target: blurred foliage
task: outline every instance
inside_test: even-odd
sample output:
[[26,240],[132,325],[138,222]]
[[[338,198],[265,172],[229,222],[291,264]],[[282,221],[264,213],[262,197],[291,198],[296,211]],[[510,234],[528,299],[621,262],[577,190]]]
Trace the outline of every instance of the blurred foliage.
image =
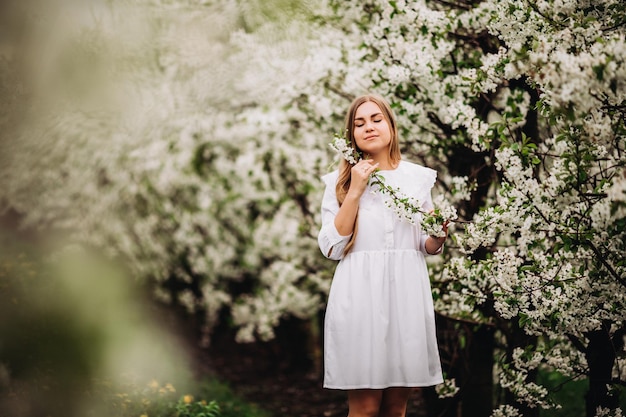
[[139,292],[133,288],[121,269],[88,252],[71,248],[56,251],[52,256],[43,256],[38,243],[24,240],[16,233],[0,228],[0,415],[13,417],[46,416],[83,416],[85,407],[90,407],[89,395],[99,379],[111,380],[113,385],[117,384],[121,375],[129,372],[169,380],[185,388],[190,382],[190,373],[186,352],[166,328],[158,328],[154,320],[159,319],[158,315],[149,316]]

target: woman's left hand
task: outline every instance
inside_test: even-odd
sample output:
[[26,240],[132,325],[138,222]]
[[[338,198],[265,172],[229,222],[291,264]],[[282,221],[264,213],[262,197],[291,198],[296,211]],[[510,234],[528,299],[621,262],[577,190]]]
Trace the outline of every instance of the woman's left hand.
[[445,234],[444,236],[428,236],[425,246],[426,251],[430,254],[437,254],[442,246],[444,245],[447,239],[448,235],[448,227],[449,221],[445,221],[442,226],[442,229]]

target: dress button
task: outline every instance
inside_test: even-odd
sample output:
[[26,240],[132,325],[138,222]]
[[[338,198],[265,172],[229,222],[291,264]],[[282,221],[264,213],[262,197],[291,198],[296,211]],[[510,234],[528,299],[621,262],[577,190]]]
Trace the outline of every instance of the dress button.
[[387,208],[384,212],[383,218],[384,220],[384,225],[385,247],[387,249],[393,249],[394,245],[393,214],[392,210]]

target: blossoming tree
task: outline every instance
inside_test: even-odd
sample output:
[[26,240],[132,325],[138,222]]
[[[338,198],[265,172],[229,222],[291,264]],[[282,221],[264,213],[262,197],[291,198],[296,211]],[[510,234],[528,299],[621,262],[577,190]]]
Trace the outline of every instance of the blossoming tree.
[[[600,6],[550,2],[485,2],[475,5],[458,3],[453,9],[436,2],[373,2],[349,5],[336,6],[353,10],[346,14],[363,38],[361,62],[365,60],[371,87],[393,98],[409,141],[408,153],[416,152],[444,172],[458,177],[444,177],[441,184],[456,195],[470,198],[461,204],[470,222],[458,236],[457,247],[449,251],[450,258],[438,281],[438,312],[495,327],[506,349],[499,366],[499,381],[511,397],[494,415],[533,415],[537,407],[552,407],[549,387],[536,382],[539,369],[554,369],[574,379],[586,374],[590,381],[586,415],[605,415],[618,404],[609,391],[623,382],[624,222],[625,193],[624,172],[624,55],[624,5],[607,1]],[[459,176],[474,180],[477,188],[471,195],[455,192]]]
[[[46,43],[73,58],[69,65],[84,77],[63,77],[63,54],[48,56],[33,46],[26,48],[49,66],[24,82],[31,93],[31,112],[17,126],[1,120],[20,141],[4,139],[1,184],[3,204],[23,214],[25,224],[72,231],[79,239],[126,261],[137,275],[153,283],[156,298],[183,305],[189,312],[202,314],[206,335],[226,315],[238,329],[238,341],[270,340],[283,319],[291,316],[308,319],[322,310],[332,266],[321,258],[315,243],[321,187],[319,176],[333,167],[334,156],[327,145],[338,128],[351,97],[372,90],[390,99],[398,116],[404,156],[440,171],[437,194],[456,206],[463,223],[456,223],[443,259],[432,264],[437,312],[444,317],[482,329],[472,343],[488,342],[487,378],[496,370],[497,396],[482,399],[492,416],[538,416],[538,409],[555,407],[551,384],[538,377],[543,372],[558,372],[571,380],[588,378],[587,416],[620,415],[615,392],[624,382],[624,322],[626,175],[625,171],[626,7],[619,1],[486,0],[482,1],[329,1],[304,14],[296,7],[284,16],[270,8],[256,20],[261,2],[150,1],[135,3],[103,2],[96,23],[83,19]],[[12,92],[18,68],[15,60],[3,61],[3,91]],[[449,376],[457,378],[463,403],[471,402],[471,387],[458,367],[449,367]],[[40,85],[65,87],[44,96]]]

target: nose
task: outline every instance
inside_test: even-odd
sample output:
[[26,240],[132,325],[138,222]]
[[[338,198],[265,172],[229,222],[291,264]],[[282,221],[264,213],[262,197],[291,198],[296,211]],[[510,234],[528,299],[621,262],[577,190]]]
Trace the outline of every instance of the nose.
[[370,131],[373,130],[373,123],[371,121],[367,121],[365,124],[365,129],[366,131]]

